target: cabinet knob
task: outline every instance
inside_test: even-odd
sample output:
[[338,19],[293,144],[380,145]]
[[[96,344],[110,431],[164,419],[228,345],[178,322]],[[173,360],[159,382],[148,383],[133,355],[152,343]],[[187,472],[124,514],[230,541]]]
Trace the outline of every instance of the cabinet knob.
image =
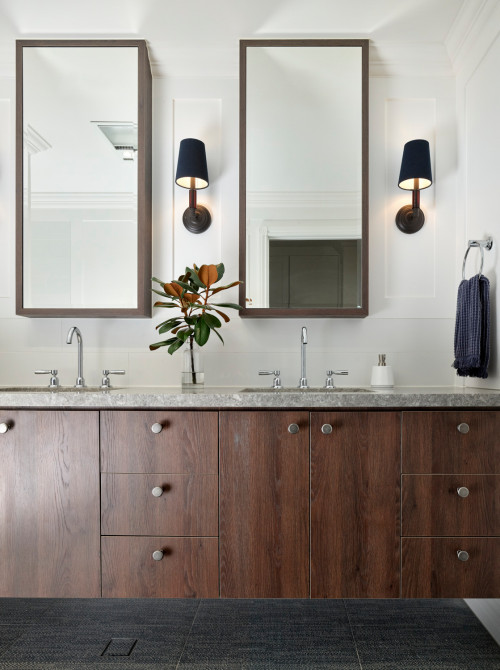
[[6,433],[10,428],[9,424],[5,422],[1,422],[3,423],[0,423],[0,434]]
[[460,487],[456,489],[458,494],[461,498],[465,498],[469,496],[469,489],[466,487]]
[[299,431],[299,427],[297,424],[293,423],[288,426],[288,432],[292,434],[297,434]]
[[321,432],[326,435],[329,434],[331,434],[333,429],[331,425],[329,424],[323,424],[321,428]]
[[155,561],[159,561],[163,559],[164,553],[162,550],[157,550],[153,552],[152,557]]
[[163,493],[163,488],[161,487],[154,487],[151,492],[154,497],[161,497]]
[[156,434],[159,434],[161,431],[162,433],[163,428],[162,424],[158,423],[154,423],[151,427],[152,432]]
[[468,424],[466,423],[461,423],[457,426],[457,430],[462,434],[466,434],[469,432],[470,428]]
[[459,560],[464,562],[468,560],[469,559],[469,555],[467,551],[463,550],[458,550],[457,552],[457,556]]

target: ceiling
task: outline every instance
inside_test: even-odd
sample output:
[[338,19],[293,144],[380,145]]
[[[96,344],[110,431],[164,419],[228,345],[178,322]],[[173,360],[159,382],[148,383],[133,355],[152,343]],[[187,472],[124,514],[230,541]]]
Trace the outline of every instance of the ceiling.
[[70,0],[0,0],[0,37],[4,50],[18,38],[42,37],[139,37],[148,41],[152,61],[159,63],[172,61],[191,63],[205,59],[209,48],[221,61],[233,52],[237,61],[238,39],[260,37],[369,37],[374,45],[388,43],[420,45],[445,45],[457,19],[469,6],[480,6],[485,0],[343,0],[227,0]]

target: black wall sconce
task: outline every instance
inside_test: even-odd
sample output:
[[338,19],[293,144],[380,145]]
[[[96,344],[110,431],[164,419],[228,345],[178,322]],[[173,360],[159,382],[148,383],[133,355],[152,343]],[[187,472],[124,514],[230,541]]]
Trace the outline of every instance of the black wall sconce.
[[189,207],[183,212],[183,223],[187,230],[196,234],[206,231],[211,226],[211,216],[207,208],[197,203],[196,190],[208,187],[209,183],[205,147],[204,143],[200,140],[191,138],[181,140],[180,145],[175,181],[178,185],[189,190]]
[[424,224],[425,218],[424,214],[420,208],[420,190],[427,188],[432,185],[432,177],[429,144],[427,140],[418,139],[407,142],[404,147],[398,185],[402,189],[412,191],[412,204],[403,206],[396,214],[396,224],[398,229],[407,234],[418,232]]

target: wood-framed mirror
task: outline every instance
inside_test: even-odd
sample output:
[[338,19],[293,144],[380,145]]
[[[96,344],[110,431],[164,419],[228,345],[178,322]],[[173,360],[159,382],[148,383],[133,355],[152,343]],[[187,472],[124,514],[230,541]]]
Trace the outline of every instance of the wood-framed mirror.
[[142,40],[17,40],[16,45],[16,314],[32,317],[116,317],[129,318],[150,317],[152,312],[151,287],[151,165],[152,143],[152,78],[146,42]]
[[240,316],[256,318],[297,317],[365,317],[368,313],[368,61],[369,39],[332,39],[270,40],[240,41],[240,252]]

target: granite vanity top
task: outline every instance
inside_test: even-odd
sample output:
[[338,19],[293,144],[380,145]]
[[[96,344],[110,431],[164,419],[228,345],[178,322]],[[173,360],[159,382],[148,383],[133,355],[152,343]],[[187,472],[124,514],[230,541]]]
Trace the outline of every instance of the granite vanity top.
[[52,391],[43,387],[0,387],[0,408],[87,408],[91,409],[180,408],[186,409],[227,408],[251,409],[256,408],[297,408],[304,409],[327,408],[448,408],[458,407],[479,408],[500,408],[500,390],[453,387],[399,387],[389,390],[373,390],[369,387],[353,389],[346,387],[334,390],[316,389],[290,389],[274,390],[266,388],[245,389],[240,387],[207,387],[192,390],[179,387],[125,387],[106,390],[88,389],[80,391],[68,388]]

